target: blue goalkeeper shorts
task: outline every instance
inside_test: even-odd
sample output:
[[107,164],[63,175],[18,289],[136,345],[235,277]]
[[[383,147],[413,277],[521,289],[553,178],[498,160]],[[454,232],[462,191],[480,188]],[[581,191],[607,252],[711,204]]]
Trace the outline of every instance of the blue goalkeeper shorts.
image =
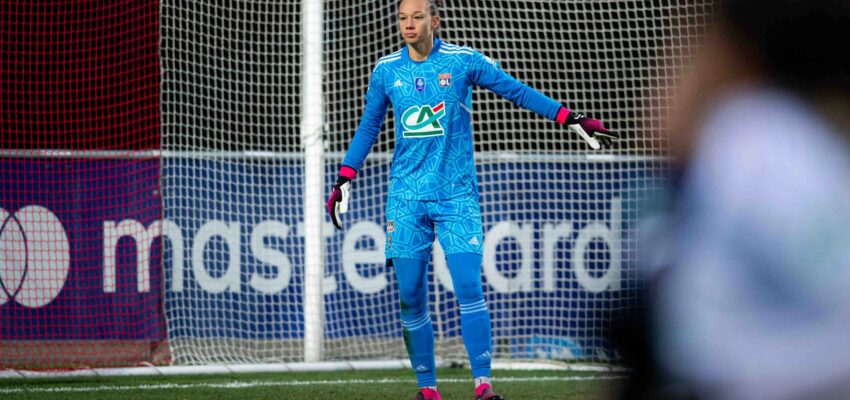
[[391,196],[387,200],[386,211],[387,218],[385,254],[388,259],[401,258],[426,260],[430,258],[432,245],[436,236],[446,255],[462,253],[471,253],[482,254],[483,232],[480,206],[475,196],[465,196],[448,200],[433,200],[423,201],[402,199]]

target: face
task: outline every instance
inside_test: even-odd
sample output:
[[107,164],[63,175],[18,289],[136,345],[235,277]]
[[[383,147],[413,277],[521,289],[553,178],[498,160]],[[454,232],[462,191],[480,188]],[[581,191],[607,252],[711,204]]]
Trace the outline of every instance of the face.
[[400,32],[406,43],[410,45],[416,45],[426,41],[433,41],[433,33],[439,25],[439,17],[431,15],[427,0],[403,0],[399,6],[399,24]]

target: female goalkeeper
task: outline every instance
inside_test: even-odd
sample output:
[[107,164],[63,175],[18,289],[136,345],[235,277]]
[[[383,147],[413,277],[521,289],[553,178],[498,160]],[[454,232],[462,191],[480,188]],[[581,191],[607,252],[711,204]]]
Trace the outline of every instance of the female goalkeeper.
[[600,141],[607,145],[619,137],[605,128],[601,122],[571,111],[502,71],[494,61],[472,49],[443,42],[434,35],[441,22],[438,12],[439,0],[401,0],[398,6],[399,29],[406,46],[379,59],[371,74],[364,113],[341,166],[339,177],[327,202],[327,209],[335,226],[342,230],[340,214],[347,212],[351,183],[378,136],[390,103],[396,114],[395,143],[386,208],[386,257],[395,270],[399,289],[403,336],[420,388],[417,399],[439,399],[435,370],[433,330],[427,304],[426,268],[435,234],[444,250],[460,309],[462,335],[468,354],[475,383],[475,399],[498,400],[490,385],[491,345],[490,317],[482,289],[481,276],[483,232],[474,162],[471,123],[471,99],[473,86],[486,88],[520,106],[567,127],[597,149]]

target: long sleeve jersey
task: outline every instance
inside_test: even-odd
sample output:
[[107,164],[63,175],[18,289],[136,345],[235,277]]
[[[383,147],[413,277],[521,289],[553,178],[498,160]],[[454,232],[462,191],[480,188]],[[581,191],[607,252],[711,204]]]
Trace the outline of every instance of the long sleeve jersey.
[[413,200],[442,200],[478,194],[477,181],[474,164],[471,120],[473,87],[483,87],[522,107],[554,121],[561,107],[559,103],[514,78],[500,69],[494,61],[471,48],[453,45],[435,38],[434,48],[426,60],[419,62],[410,59],[406,47],[380,58],[372,72],[366,96],[366,108],[342,164],[359,171],[380,132],[389,104],[392,104],[395,116],[395,146],[390,174],[389,196]]

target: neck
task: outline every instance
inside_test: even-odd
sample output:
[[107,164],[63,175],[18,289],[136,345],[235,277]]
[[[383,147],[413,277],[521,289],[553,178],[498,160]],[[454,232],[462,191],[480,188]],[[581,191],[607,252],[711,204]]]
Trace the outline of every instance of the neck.
[[427,59],[431,52],[434,46],[434,41],[432,37],[427,40],[421,42],[417,44],[408,44],[408,51],[410,59],[417,61],[423,61]]

